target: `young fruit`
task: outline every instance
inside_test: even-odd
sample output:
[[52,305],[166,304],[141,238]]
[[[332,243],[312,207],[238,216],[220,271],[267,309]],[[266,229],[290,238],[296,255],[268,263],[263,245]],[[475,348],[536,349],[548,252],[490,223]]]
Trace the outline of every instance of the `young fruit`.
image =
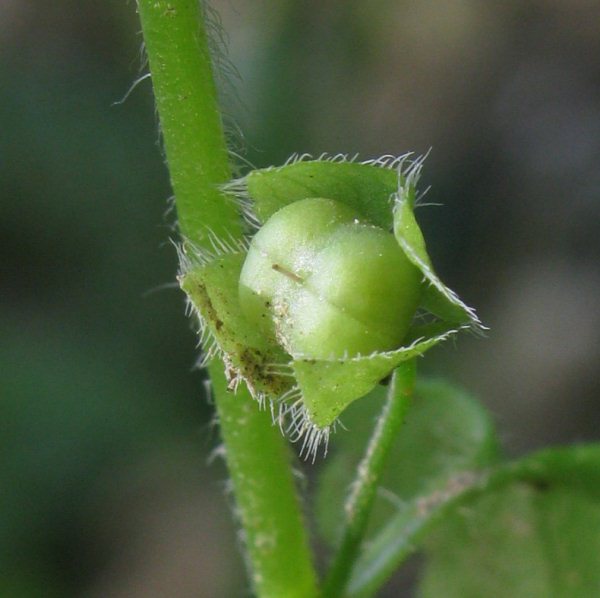
[[[182,249],[181,284],[198,316],[206,360],[218,354],[223,360],[230,390],[243,382],[260,405],[269,403],[274,419],[293,440],[303,439],[301,452],[314,456],[320,442],[326,444],[331,428],[348,405],[366,395],[403,362],[419,356],[465,328],[479,333],[484,329],[475,312],[438,278],[427,253],[425,240],[413,213],[423,159],[385,157],[357,164],[341,156],[308,161],[304,155],[282,166],[255,170],[223,187],[228,198],[236,203],[249,226],[258,230],[249,245],[236,239],[217,238],[209,231],[211,249],[189,247],[191,255]],[[413,318],[417,309],[424,318]]]
[[331,359],[389,351],[400,347],[420,301],[422,288],[422,273],[408,259],[392,234],[366,221],[356,210],[341,202],[323,198],[308,198],[289,204],[271,216],[253,239],[240,275],[239,295],[241,307],[246,317],[266,335],[276,341],[294,358]]

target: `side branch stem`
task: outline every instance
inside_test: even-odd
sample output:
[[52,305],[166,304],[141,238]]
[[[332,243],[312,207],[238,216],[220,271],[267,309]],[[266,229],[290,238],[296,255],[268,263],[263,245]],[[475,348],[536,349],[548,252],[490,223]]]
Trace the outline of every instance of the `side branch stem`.
[[357,469],[357,475],[345,505],[345,523],[341,541],[325,582],[325,595],[329,598],[336,598],[343,595],[359,552],[376,494],[379,482],[391,445],[403,423],[412,399],[416,373],[415,360],[411,359],[400,366],[395,370],[388,389],[387,400],[371,437],[365,454]]

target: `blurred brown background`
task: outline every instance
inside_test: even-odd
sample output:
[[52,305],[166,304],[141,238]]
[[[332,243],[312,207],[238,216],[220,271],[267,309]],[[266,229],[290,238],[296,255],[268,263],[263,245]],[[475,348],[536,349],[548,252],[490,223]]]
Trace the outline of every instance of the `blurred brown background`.
[[[172,284],[176,267],[167,203],[170,192],[160,150],[149,80],[143,81],[122,104],[116,105],[140,74],[140,35],[134,2],[3,0],[0,6],[0,396],[0,596],[224,597],[247,595],[225,492],[222,465],[204,465],[217,440],[199,372],[192,373],[195,340],[182,313],[183,298]],[[549,443],[600,439],[599,371],[600,337],[600,4],[590,0],[508,2],[352,0],[309,2],[270,0],[254,2],[216,1],[229,37],[231,59],[243,77],[235,86],[241,100],[229,99],[226,109],[244,132],[244,155],[258,167],[282,162],[294,151],[360,154],[363,158],[431,149],[422,186],[432,186],[427,200],[443,207],[423,207],[418,213],[440,276],[478,311],[490,330],[487,341],[464,338],[420,361],[422,371],[450,377],[478,395],[493,411],[508,453],[515,454]]]

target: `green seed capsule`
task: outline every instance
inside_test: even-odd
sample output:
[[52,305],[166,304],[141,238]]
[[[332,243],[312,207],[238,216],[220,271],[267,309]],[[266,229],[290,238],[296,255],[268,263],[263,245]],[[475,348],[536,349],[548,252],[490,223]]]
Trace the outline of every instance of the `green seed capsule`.
[[254,237],[240,276],[240,303],[246,317],[268,336],[276,340],[290,355],[318,359],[326,359],[391,350],[399,347],[408,329],[421,297],[421,273],[407,258],[392,234],[365,221],[359,213],[345,204],[329,199],[311,198],[292,203],[275,213]]

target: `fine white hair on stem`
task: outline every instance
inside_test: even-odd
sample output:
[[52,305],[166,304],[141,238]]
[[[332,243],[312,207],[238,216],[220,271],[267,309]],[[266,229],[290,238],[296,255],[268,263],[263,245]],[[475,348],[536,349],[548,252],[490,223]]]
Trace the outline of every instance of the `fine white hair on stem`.
[[137,87],[142,82],[151,78],[151,74],[152,73],[148,72],[138,77],[136,80],[135,79],[121,99],[114,101],[110,107],[119,106],[125,103],[131,94]]
[[209,454],[207,458],[207,465],[209,466],[213,464],[217,459],[222,459],[224,462],[226,459],[226,448],[224,444],[220,444],[214,448]]
[[205,393],[207,402],[212,405],[214,401],[213,397],[212,384],[210,378],[205,378],[203,381],[203,386]]
[[239,84],[242,78],[240,73],[230,58],[228,51],[229,39],[222,22],[221,17],[217,10],[206,0],[199,0],[204,19],[207,36],[207,42],[212,64],[219,103],[222,108],[221,114],[228,151],[231,159],[231,167],[236,174],[243,169],[242,163],[247,162],[242,157],[246,152],[247,144],[242,131],[232,114],[246,112],[246,107],[239,93]]
[[174,232],[177,228],[177,224],[175,216],[176,214],[176,199],[174,194],[173,194],[166,198],[166,202],[167,206],[163,213],[163,219],[165,222],[173,216],[170,226]]

